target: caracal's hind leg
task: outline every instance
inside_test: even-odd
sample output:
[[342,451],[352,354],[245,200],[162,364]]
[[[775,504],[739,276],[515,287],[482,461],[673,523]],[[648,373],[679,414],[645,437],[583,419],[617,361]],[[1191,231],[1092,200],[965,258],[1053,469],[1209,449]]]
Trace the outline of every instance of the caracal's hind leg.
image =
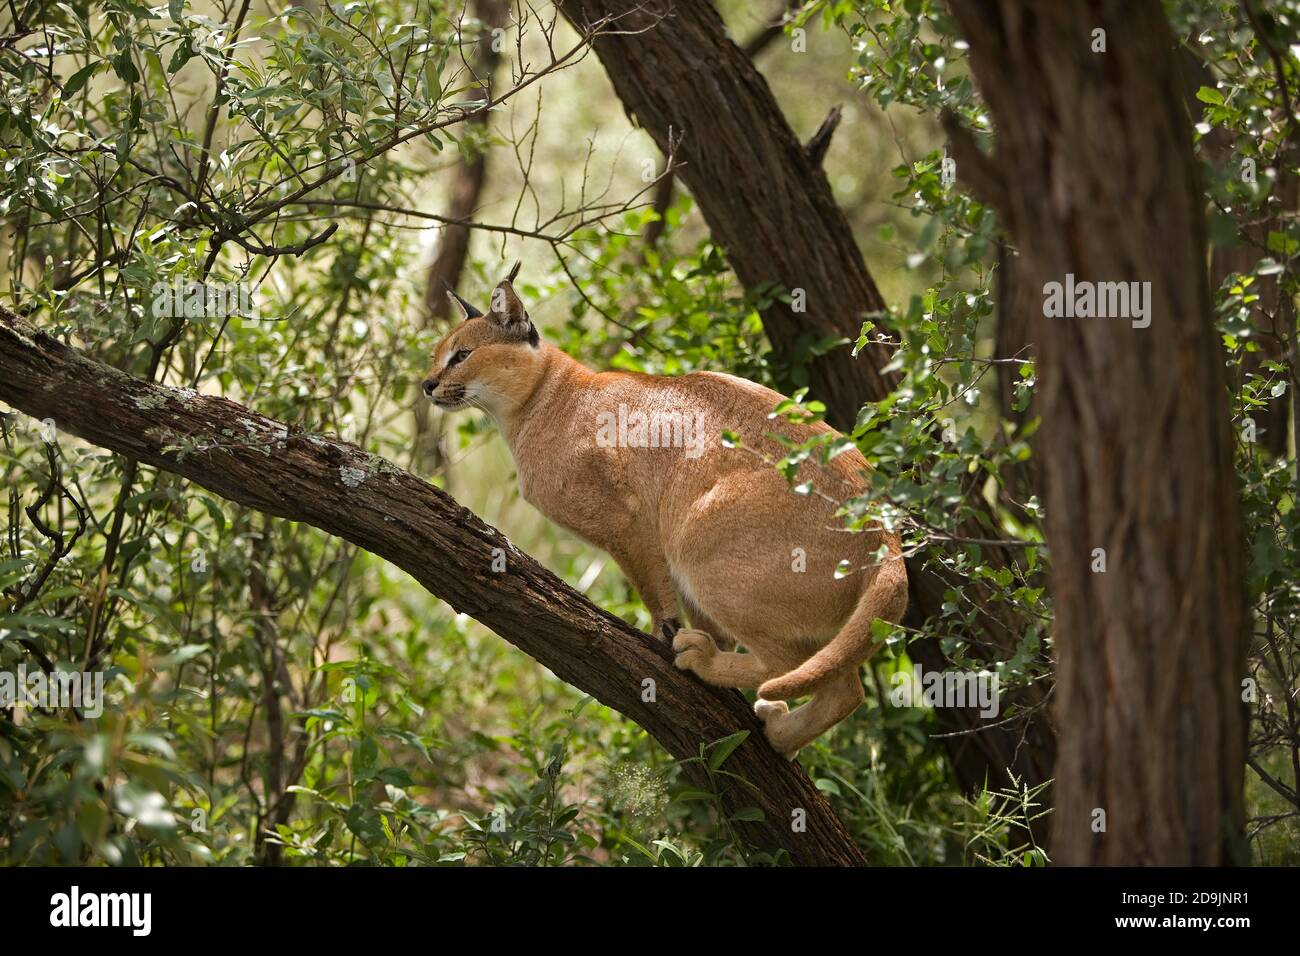
[[673,641],[673,648],[676,653],[674,663],[679,669],[690,670],[708,683],[718,686],[732,688],[755,688],[771,677],[780,674],[783,669],[773,667],[754,654],[719,650],[712,635],[697,629],[686,629],[678,632]]
[[801,748],[852,713],[865,697],[858,669],[854,667],[834,676],[818,688],[809,701],[791,711],[785,701],[758,700],[755,705],[755,712],[764,722],[766,737],[773,748],[792,760]]

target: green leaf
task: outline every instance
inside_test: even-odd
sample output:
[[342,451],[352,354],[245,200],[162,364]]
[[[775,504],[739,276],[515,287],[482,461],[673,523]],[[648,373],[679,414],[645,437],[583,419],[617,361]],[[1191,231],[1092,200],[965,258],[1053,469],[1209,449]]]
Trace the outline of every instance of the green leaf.
[[182,42],[177,45],[167,66],[167,72],[169,75],[177,72],[192,58],[193,54],[192,48],[186,40],[182,39]]
[[749,731],[741,731],[712,743],[708,759],[708,765],[711,770],[717,771],[728,758],[749,736]]
[[0,615],[0,629],[10,629],[20,633],[24,631],[47,632],[72,631],[76,629],[75,622],[36,613],[18,614]]
[[226,526],[226,521],[224,513],[216,501],[207,496],[200,496],[200,500],[210,516],[216,524],[219,532],[225,531]]
[[139,78],[139,73],[132,60],[129,49],[125,49],[111,59],[111,63],[115,72],[125,82],[129,84],[137,82]]
[[713,800],[715,795],[709,791],[692,789],[677,794],[676,799],[679,802],[698,801],[708,801]]
[[837,782],[830,778],[817,778],[815,784],[816,788],[821,792],[830,794],[836,796],[840,796],[842,792]]
[[1290,237],[1286,233],[1277,231],[1269,231],[1267,238],[1267,247],[1269,251],[1278,253],[1288,257],[1300,250],[1300,240]]
[[65,99],[70,98],[82,89],[93,75],[97,72],[102,64],[102,61],[94,61],[87,66],[78,71],[64,84],[63,93]]
[[376,778],[384,783],[399,787],[408,787],[413,785],[414,781],[406,770],[400,767],[389,767],[381,770],[376,774]]

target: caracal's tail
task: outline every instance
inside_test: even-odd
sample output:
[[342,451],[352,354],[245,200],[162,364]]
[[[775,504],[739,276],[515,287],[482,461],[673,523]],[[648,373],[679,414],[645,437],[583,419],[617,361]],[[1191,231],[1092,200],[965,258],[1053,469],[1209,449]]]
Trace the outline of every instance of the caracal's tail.
[[765,682],[758,688],[758,697],[768,700],[787,700],[810,694],[817,686],[846,668],[856,669],[879,649],[880,645],[873,642],[872,622],[878,618],[894,623],[900,621],[907,606],[907,575],[901,554],[894,551],[888,555],[863,593],[852,615],[832,640],[796,669]]

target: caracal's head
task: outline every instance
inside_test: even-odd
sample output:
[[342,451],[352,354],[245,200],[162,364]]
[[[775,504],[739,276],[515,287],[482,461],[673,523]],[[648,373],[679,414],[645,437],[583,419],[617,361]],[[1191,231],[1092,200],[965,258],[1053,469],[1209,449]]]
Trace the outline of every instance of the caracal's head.
[[449,411],[477,406],[499,417],[522,405],[536,383],[545,359],[538,332],[511,284],[520,269],[517,262],[507,277],[493,291],[490,310],[484,315],[449,289],[448,294],[462,319],[436,346],[428,375],[422,384],[423,394],[438,407]]

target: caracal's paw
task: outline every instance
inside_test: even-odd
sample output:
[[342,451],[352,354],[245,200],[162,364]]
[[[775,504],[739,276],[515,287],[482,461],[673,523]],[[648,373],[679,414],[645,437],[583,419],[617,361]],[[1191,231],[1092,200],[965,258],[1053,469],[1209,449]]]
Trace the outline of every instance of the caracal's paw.
[[787,714],[790,710],[786,701],[774,701],[759,699],[754,703],[754,712],[765,725],[777,717]]
[[673,649],[676,654],[674,664],[680,669],[700,672],[701,668],[706,667],[717,652],[717,647],[709,633],[694,629],[683,629],[677,633],[673,639]]
[[793,760],[799,748],[781,731],[789,713],[788,704],[784,701],[774,701],[759,699],[754,703],[754,712],[764,724],[764,734],[772,748],[787,758]]

